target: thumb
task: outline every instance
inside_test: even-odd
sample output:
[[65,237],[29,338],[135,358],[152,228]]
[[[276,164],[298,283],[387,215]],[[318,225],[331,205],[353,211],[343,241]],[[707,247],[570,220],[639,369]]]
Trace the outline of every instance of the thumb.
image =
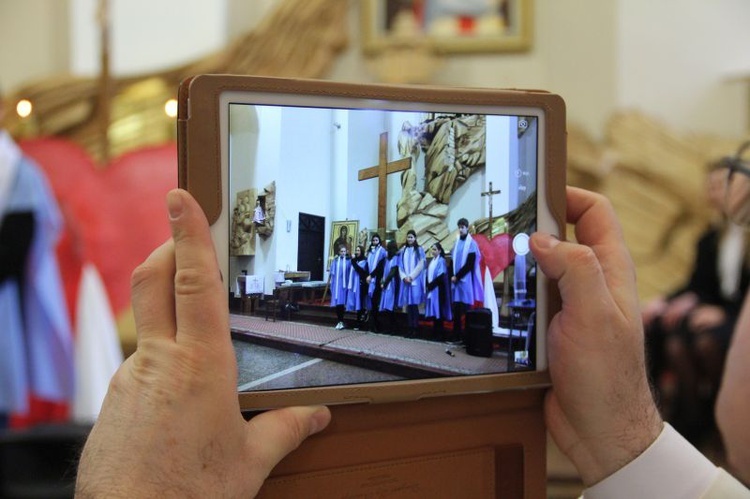
[[564,304],[567,302],[571,304],[583,303],[595,293],[594,296],[605,296],[609,294],[601,265],[592,249],[586,246],[569,242],[563,242],[548,234],[537,232],[531,236],[530,247],[542,271],[549,279],[557,281]]
[[265,467],[266,475],[288,454],[297,448],[308,437],[325,429],[331,420],[331,414],[328,408],[324,406],[314,406],[310,407],[289,407],[266,412],[254,417],[248,422],[249,430],[248,438],[254,458]]
[[555,280],[559,279],[561,272],[559,258],[555,258],[555,248],[562,242],[557,238],[549,234],[540,232],[536,232],[531,235],[530,244],[530,248],[533,254],[540,266],[542,270],[548,278]]

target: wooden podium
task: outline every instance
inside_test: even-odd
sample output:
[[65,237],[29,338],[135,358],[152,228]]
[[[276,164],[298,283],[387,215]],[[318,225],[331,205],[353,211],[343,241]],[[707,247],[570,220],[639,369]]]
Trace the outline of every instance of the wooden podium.
[[329,428],[309,439],[275,468],[258,495],[262,498],[472,498],[470,499],[546,497],[546,433],[543,417],[544,388],[432,398],[413,402],[340,406],[331,407],[333,418]]

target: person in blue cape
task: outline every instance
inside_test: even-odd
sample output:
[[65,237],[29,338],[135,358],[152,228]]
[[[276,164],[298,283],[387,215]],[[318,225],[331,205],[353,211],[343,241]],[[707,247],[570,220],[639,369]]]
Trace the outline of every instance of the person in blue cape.
[[443,247],[438,241],[430,247],[431,259],[426,271],[426,294],[425,317],[433,320],[433,338],[440,341],[445,341],[443,325],[445,320],[452,320],[450,288],[450,281]]
[[369,314],[370,330],[377,333],[379,327],[378,320],[382,289],[381,284],[386,256],[386,251],[382,246],[380,237],[377,233],[372,235],[371,240],[371,245],[367,257],[367,265],[369,273],[365,280],[368,285],[368,297],[367,302]]
[[419,305],[423,303],[425,299],[425,263],[426,257],[424,249],[418,244],[415,230],[408,230],[406,238],[406,242],[401,251],[399,269],[401,280],[399,296],[399,306],[406,307],[407,317],[408,336],[413,337],[417,335],[419,326]]
[[453,261],[453,276],[451,280],[453,287],[453,293],[452,297],[454,306],[453,315],[453,341],[463,342],[462,320],[465,312],[477,303],[483,303],[484,299],[483,285],[480,270],[481,255],[477,244],[469,233],[469,221],[465,218],[460,218],[457,223],[459,235],[451,253]]
[[399,266],[400,258],[397,245],[395,241],[389,241],[387,244],[387,256],[385,260],[383,275],[383,279],[381,283],[382,291],[380,306],[380,311],[388,311],[388,332],[394,333],[396,329],[395,316],[395,312],[399,309],[398,301],[400,285],[399,270]]
[[338,254],[331,263],[330,272],[331,307],[335,307],[337,316],[337,322],[335,329],[340,330],[345,328],[343,318],[347,301],[347,294],[348,290],[349,276],[352,271],[346,246],[341,244],[338,248]]
[[365,257],[365,249],[361,246],[357,246],[354,251],[354,255],[350,262],[352,268],[349,276],[346,309],[346,311],[356,312],[357,316],[357,325],[354,329],[359,329],[366,320],[366,300],[368,297],[368,286],[366,280],[368,273],[368,263]]

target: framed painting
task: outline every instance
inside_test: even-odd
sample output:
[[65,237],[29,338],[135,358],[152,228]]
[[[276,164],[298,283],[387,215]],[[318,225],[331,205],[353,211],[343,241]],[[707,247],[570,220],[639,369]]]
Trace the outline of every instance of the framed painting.
[[333,221],[331,227],[330,242],[329,247],[328,258],[329,264],[338,253],[339,246],[344,245],[347,249],[347,254],[352,255],[357,244],[357,240],[359,229],[359,220],[346,220],[344,221]]
[[373,55],[409,39],[424,37],[436,52],[445,54],[468,53],[517,52],[528,50],[531,46],[533,26],[533,9],[532,0],[365,0],[361,6],[363,49],[366,54]]

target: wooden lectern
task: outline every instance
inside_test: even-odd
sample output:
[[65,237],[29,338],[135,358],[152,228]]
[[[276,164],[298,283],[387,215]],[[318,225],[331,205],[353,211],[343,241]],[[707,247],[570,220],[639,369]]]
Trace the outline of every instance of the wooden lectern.
[[468,498],[477,499],[546,497],[546,432],[543,417],[544,389],[535,388],[482,394],[439,397],[410,402],[332,406],[333,419],[328,429],[309,439],[275,468],[258,495],[262,498],[311,497],[330,498]]

